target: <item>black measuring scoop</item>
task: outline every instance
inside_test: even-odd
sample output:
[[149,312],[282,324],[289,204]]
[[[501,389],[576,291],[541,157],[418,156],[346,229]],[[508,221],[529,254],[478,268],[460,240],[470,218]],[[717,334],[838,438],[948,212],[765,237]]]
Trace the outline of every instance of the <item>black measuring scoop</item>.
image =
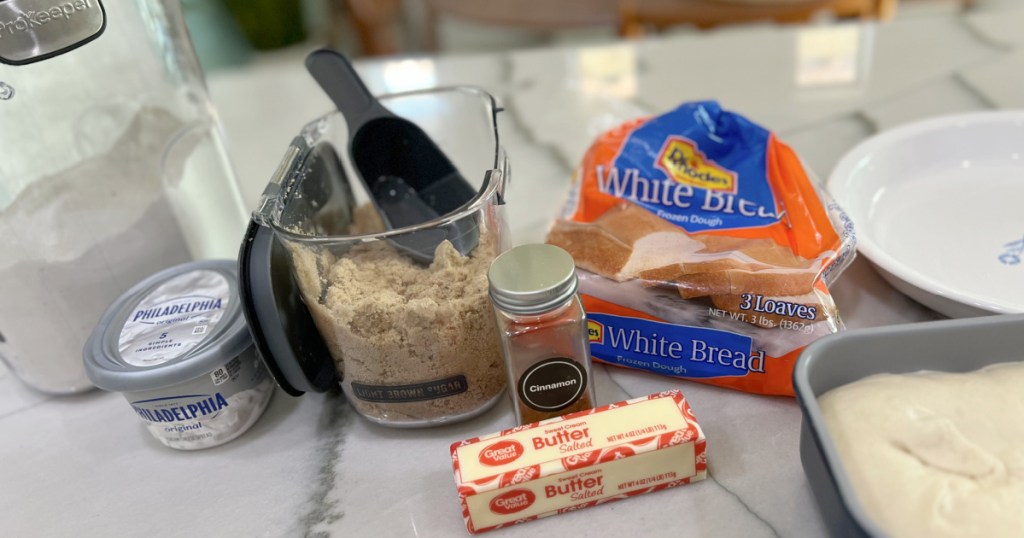
[[[419,126],[390,112],[370,93],[350,63],[341,53],[328,49],[321,49],[311,53],[306,60],[307,69],[345,118],[349,133],[349,154],[356,169],[386,227],[396,229],[416,225],[450,213],[472,200],[478,192],[463,177],[444,153]],[[394,244],[418,261],[425,263],[432,261],[435,249],[441,241],[448,239],[461,254],[466,255],[477,245],[479,230],[472,218],[464,218],[441,227],[425,229],[390,239]]]

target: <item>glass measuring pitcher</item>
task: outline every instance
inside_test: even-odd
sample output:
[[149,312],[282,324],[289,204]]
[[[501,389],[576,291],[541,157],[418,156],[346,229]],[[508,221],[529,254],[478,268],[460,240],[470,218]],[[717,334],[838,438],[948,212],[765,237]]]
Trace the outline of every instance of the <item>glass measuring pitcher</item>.
[[70,393],[92,388],[82,366],[82,347],[105,308],[120,294],[153,272],[197,258],[234,257],[245,225],[245,211],[221,140],[221,136],[177,0],[4,0],[0,2],[0,127],[0,257],[0,357],[21,380],[38,389],[53,393]]
[[[353,166],[347,150],[348,134],[345,119],[336,111],[310,123],[294,141],[253,218],[271,229],[287,257],[288,269],[330,356],[322,359],[334,362],[343,391],[355,409],[368,420],[391,426],[424,426],[470,418],[491,407],[502,395],[506,382],[498,337],[487,297],[487,270],[492,260],[506,248],[507,236],[503,205],[509,164],[497,138],[495,102],[487,93],[471,88],[453,88],[384,96],[378,99],[391,112],[417,124],[434,141],[476,191],[476,196],[459,208],[428,221],[398,229],[386,230]],[[299,369],[289,362],[295,354],[264,349],[265,358],[287,392],[311,383],[288,376]],[[274,293],[268,289],[249,289],[251,295]],[[431,244],[425,257],[421,248],[424,242]],[[260,331],[281,329],[264,325]],[[263,334],[257,342],[273,339]]]

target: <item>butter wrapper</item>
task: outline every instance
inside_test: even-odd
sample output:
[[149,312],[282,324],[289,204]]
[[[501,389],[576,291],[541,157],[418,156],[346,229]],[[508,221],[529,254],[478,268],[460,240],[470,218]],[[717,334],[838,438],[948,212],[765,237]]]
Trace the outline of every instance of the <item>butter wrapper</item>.
[[518,427],[451,444],[451,454],[458,495],[467,529],[473,534],[688,483],[706,478],[706,439],[686,400],[678,390],[672,390]]

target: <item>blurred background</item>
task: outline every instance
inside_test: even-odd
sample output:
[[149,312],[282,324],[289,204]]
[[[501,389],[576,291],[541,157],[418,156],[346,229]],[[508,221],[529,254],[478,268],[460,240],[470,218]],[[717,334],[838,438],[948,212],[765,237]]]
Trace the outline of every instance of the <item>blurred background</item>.
[[242,66],[261,55],[282,49],[330,45],[354,58],[504,50],[559,44],[601,43],[656,34],[705,31],[719,27],[746,24],[828,23],[847,19],[868,19],[886,21],[899,17],[918,17],[953,10],[970,10],[996,3],[1013,4],[1020,0],[182,0],[192,38],[206,71]]

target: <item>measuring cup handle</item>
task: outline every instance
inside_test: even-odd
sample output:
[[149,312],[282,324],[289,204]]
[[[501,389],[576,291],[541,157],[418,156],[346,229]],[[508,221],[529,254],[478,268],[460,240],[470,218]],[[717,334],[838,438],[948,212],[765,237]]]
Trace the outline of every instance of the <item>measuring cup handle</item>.
[[391,115],[376,99],[366,87],[352,65],[345,56],[332,49],[318,49],[306,57],[306,68],[345,117],[351,131],[355,132],[356,128],[375,118]]

